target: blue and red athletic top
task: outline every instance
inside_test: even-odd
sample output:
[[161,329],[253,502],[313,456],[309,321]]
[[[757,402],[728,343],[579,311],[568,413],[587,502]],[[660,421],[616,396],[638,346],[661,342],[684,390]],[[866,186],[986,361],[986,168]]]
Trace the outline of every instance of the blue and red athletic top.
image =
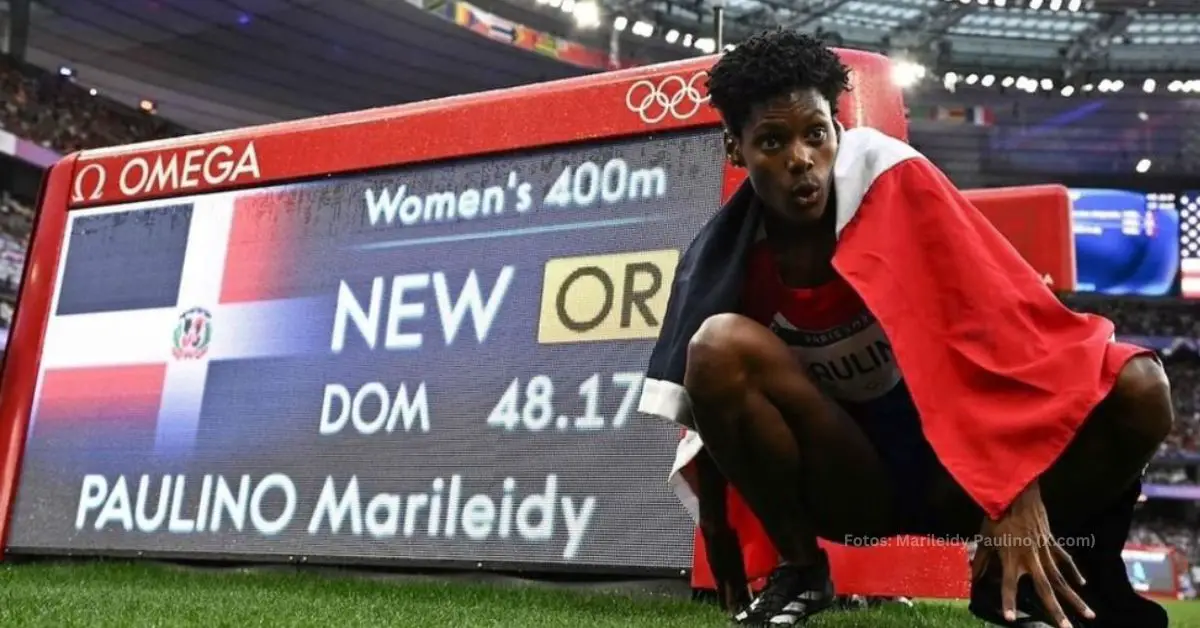
[[826,395],[850,408],[882,399],[902,381],[902,375],[894,358],[890,342],[875,318],[849,284],[839,277],[817,288],[791,288],[783,284],[772,253],[763,239],[751,250],[742,303],[743,314],[768,327],[790,347],[809,377]]

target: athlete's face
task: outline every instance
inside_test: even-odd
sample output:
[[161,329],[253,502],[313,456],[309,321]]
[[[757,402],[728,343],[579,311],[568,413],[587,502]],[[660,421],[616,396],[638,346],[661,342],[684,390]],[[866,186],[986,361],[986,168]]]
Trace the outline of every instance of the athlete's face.
[[819,221],[826,210],[832,179],[832,170],[838,144],[837,127],[828,101],[814,89],[799,90],[754,107],[747,122],[738,134],[727,134],[726,149],[732,164],[746,168],[753,187],[768,209],[779,217],[797,225],[808,225]]

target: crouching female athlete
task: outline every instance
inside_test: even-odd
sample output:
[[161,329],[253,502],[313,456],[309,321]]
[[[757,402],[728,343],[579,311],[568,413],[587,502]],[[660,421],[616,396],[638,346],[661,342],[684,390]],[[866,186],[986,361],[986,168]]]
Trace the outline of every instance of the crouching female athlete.
[[[843,130],[835,119],[838,100],[851,82],[836,54],[808,36],[780,29],[753,37],[722,57],[710,71],[708,92],[725,125],[728,160],[748,171],[748,182],[706,226],[682,258],[641,399],[640,410],[677,421],[688,428],[672,478],[697,517],[724,603],[739,624],[793,625],[832,605],[829,564],[817,541],[916,534],[979,539],[971,595],[971,612],[993,624],[1154,628],[1168,625],[1163,609],[1133,592],[1120,558],[1145,466],[1172,427],[1172,408],[1167,378],[1151,352],[1114,341],[1111,321],[1072,312],[1060,303],[1023,259],[935,167],[906,144],[870,129]],[[741,549],[760,528],[781,557],[757,598],[749,599]],[[727,509],[727,482],[762,526],[745,525]]]

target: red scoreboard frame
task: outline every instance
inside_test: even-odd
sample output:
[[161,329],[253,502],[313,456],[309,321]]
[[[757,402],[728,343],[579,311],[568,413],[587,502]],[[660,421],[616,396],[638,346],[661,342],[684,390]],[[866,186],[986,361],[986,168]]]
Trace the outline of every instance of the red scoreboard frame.
[[[703,78],[716,57],[703,58],[440,100],[71,154],[53,166],[45,178],[0,389],[0,540],[6,540],[27,426],[32,407],[39,362],[69,211],[81,208],[310,179],[425,162],[718,126],[721,122],[707,102]],[[1060,290],[1074,287],[1069,207],[1065,188],[1051,187],[968,193],[1006,232],[1017,248]],[[853,88],[840,103],[840,119],[846,127],[871,126],[906,141],[907,126],[902,94],[891,79],[891,65],[885,57],[860,51],[840,50],[843,59],[852,69]],[[742,182],[745,172],[727,166],[723,190],[726,197]],[[962,591],[957,584],[917,587],[927,594],[954,595]],[[703,587],[707,576],[702,547],[697,546],[695,584]],[[949,548],[946,560],[957,561],[963,548]],[[913,587],[898,582],[896,587],[912,592]],[[962,580],[952,568],[951,582]]]

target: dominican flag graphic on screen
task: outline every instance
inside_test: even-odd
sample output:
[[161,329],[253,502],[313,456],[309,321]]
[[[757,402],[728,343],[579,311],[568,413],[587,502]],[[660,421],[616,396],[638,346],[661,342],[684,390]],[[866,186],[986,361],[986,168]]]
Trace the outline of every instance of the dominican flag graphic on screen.
[[318,299],[297,292],[302,283],[294,270],[296,225],[277,210],[291,198],[286,190],[267,192],[210,195],[191,203],[75,212],[70,219],[56,297],[42,353],[40,383],[32,419],[30,443],[68,451],[102,451],[184,457],[194,448],[210,367],[217,362],[298,355],[318,349],[320,330],[313,328]]

